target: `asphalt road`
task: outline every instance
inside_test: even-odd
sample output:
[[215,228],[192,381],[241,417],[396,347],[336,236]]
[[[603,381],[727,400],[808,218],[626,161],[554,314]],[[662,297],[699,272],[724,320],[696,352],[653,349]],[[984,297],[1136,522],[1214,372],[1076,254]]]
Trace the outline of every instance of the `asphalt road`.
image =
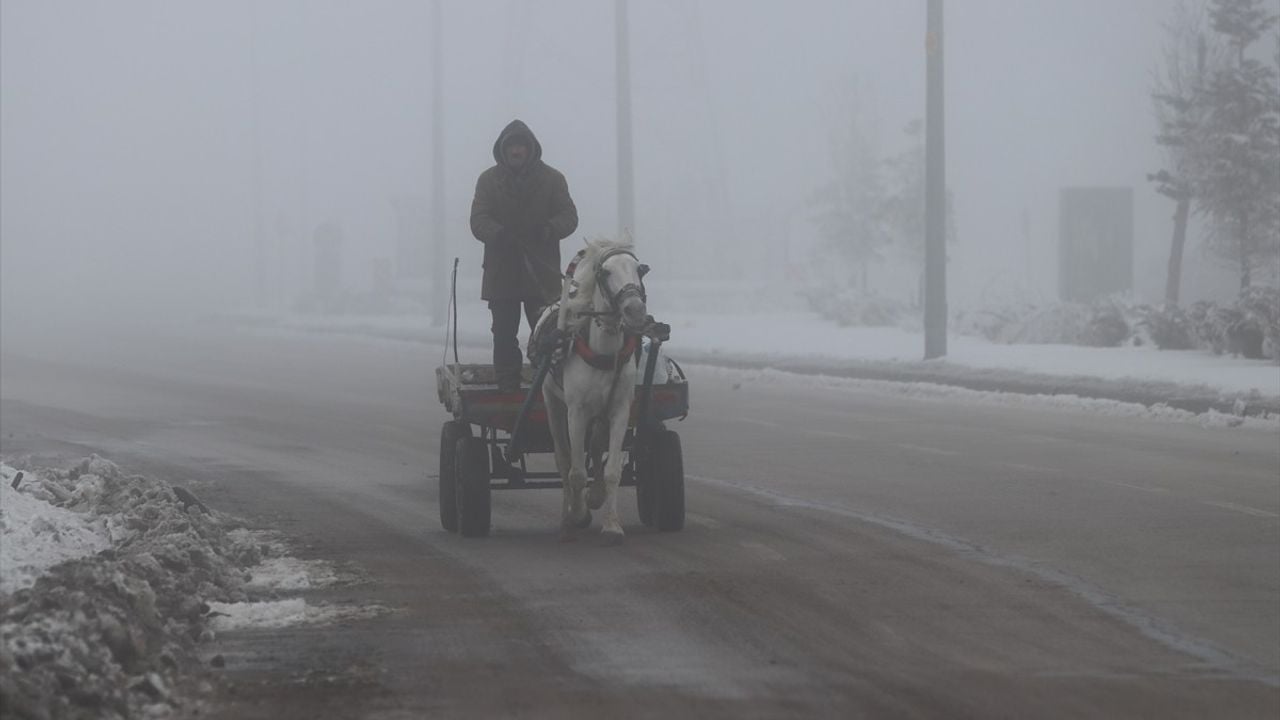
[[447,417],[436,401],[432,372],[441,350],[415,344],[203,330],[187,334],[81,336],[76,342],[5,343],[0,363],[0,450],[72,457],[94,452],[195,489],[206,503],[290,535],[305,557],[328,559],[361,579],[308,594],[309,601],[388,609],[375,617],[336,625],[223,634],[209,651],[224,654],[211,715],[224,718],[398,717],[1280,717],[1280,433],[1246,428],[1212,428],[1035,407],[993,407],[689,367],[693,414],[682,424],[689,518],[683,533],[661,534],[639,525],[630,491],[622,497],[627,541],[620,547],[558,542],[558,490],[496,493],[492,537],[467,541],[438,528],[434,483],[439,426]]

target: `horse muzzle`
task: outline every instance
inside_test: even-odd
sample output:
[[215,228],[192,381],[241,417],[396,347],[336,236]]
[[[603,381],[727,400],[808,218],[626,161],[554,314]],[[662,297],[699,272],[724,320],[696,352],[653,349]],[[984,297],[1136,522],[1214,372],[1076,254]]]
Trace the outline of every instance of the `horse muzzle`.
[[619,309],[623,326],[628,330],[634,333],[639,333],[646,325],[648,318],[646,302],[637,294],[629,297],[620,298]]

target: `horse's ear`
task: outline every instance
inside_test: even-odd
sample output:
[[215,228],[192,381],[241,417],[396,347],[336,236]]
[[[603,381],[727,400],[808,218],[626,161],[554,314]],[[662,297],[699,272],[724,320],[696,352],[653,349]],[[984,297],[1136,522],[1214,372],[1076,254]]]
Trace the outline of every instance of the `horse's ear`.
[[639,277],[643,278],[650,271],[650,267],[646,264],[641,263],[638,267],[638,273]]

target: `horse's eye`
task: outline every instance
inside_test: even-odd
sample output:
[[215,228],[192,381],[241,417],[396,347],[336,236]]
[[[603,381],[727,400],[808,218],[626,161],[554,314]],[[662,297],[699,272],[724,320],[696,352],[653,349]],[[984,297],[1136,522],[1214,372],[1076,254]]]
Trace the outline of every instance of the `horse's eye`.
[[638,275],[642,278],[650,271],[650,267],[646,264],[640,264],[638,267]]

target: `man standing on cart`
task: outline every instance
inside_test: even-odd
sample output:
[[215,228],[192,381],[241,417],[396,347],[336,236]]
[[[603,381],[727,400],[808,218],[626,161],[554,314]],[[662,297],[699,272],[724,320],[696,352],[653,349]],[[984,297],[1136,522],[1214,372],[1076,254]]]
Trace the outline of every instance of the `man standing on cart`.
[[472,234],[485,245],[481,298],[487,302],[492,315],[493,359],[497,383],[501,392],[516,392],[520,389],[523,358],[518,337],[522,305],[531,330],[544,307],[559,298],[562,279],[559,241],[573,233],[579,220],[563,174],[541,160],[542,146],[524,122],[515,119],[505,127],[492,147],[496,164],[483,172],[477,182],[470,220]]

